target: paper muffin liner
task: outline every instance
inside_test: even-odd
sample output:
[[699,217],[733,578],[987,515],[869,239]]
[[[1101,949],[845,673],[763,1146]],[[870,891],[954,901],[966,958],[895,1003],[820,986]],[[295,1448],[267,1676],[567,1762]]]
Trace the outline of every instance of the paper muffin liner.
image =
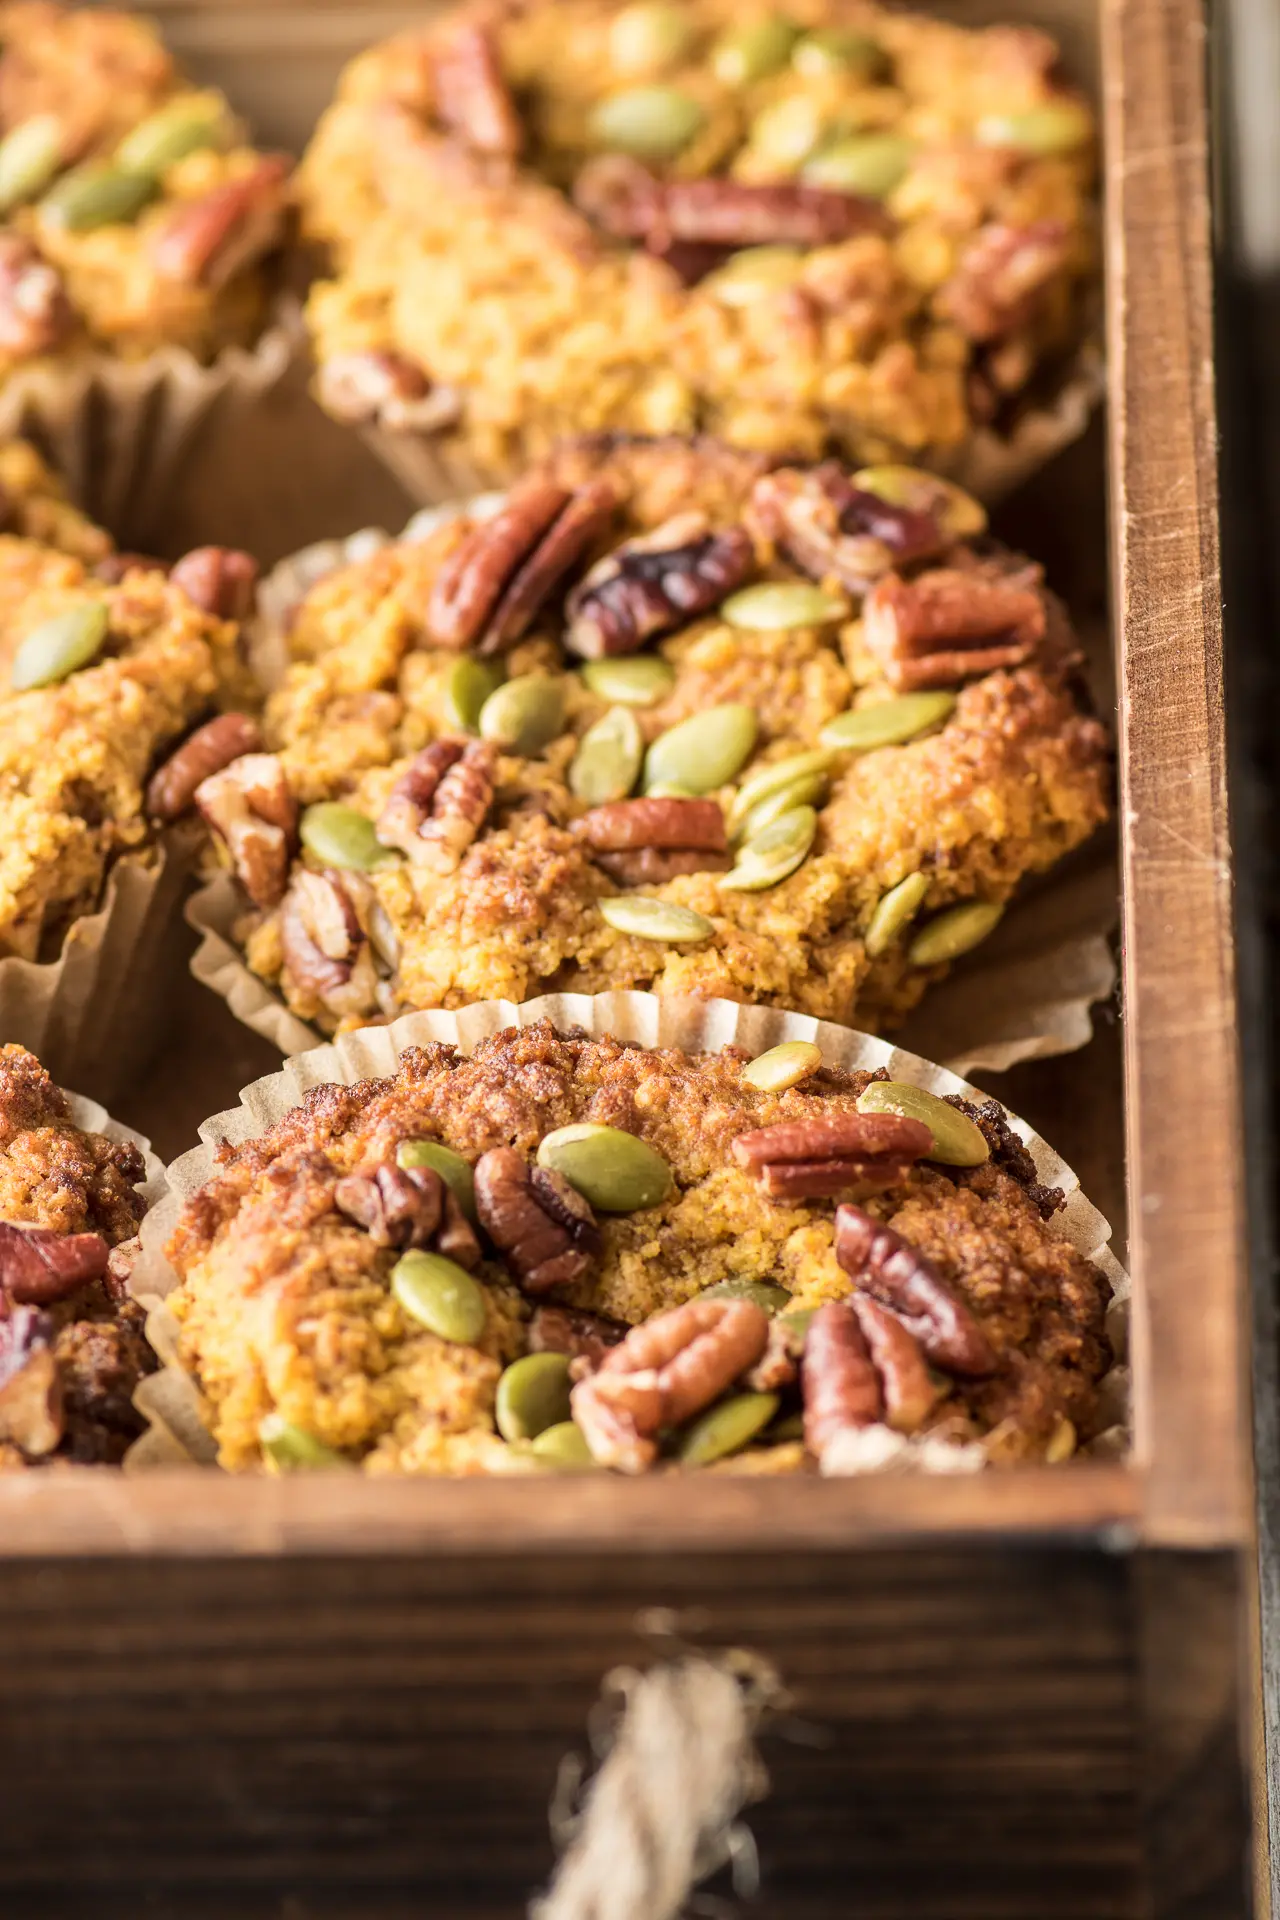
[[[166,1366],[142,1384],[134,1398],[151,1425],[125,1458],[129,1472],[181,1463],[215,1465],[215,1446],[203,1423],[199,1389],[177,1360],[178,1323],[165,1301],[179,1281],[164,1252],[184,1204],[214,1173],[214,1151],[223,1140],[236,1145],[259,1136],[283,1118],[314,1087],[391,1076],[408,1048],[446,1042],[465,1054],[497,1032],[549,1019],[560,1032],[571,1028],[647,1047],[713,1053],[732,1043],[755,1055],[787,1040],[813,1040],[828,1066],[888,1073],[940,1095],[959,1094],[981,1102],[990,1097],[954,1073],[877,1038],[808,1016],[691,997],[619,991],[597,995],[553,994],[520,1004],[501,1000],[478,1003],[455,1013],[431,1012],[408,1015],[383,1028],[362,1029],[287,1061],[281,1071],[254,1082],[241,1093],[240,1105],[204,1121],[199,1130],[202,1143],[169,1166],[165,1193],[142,1223],[142,1250],[131,1278],[132,1293],[148,1308],[147,1333]],[[1102,1384],[1104,1418],[1110,1423],[1090,1450],[1115,1454],[1127,1445],[1128,1376],[1126,1366],[1129,1279],[1110,1250],[1110,1225],[1083,1195],[1073,1170],[1029,1127],[1010,1113],[1009,1121],[1035,1161],[1038,1180],[1068,1195],[1054,1225],[1105,1277],[1113,1293],[1107,1324],[1116,1363]],[[840,1474],[915,1468],[970,1471],[984,1462],[981,1446],[955,1447],[935,1438],[907,1440],[876,1428],[834,1464]]]

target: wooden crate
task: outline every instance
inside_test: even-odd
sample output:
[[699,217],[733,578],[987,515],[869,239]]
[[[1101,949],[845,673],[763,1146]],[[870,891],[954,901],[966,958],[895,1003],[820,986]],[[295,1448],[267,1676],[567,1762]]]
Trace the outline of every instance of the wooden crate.
[[[1115,1174],[1128,1158],[1137,1442],[1132,1460],[946,1481],[551,1481],[540,1485],[68,1474],[0,1478],[0,1911],[14,1920],[148,1915],[287,1920],[508,1920],[550,1870],[546,1808],[562,1753],[582,1746],[587,1711],[607,1668],[653,1657],[639,1629],[643,1609],[671,1607],[696,1643],[752,1646],[776,1662],[813,1737],[765,1741],[773,1792],[753,1818],[763,1866],[761,1920],[1131,1920],[1231,1920],[1252,1910],[1248,1837],[1252,1743],[1253,1579],[1241,1142],[1222,695],[1203,17],[1195,0],[1061,1],[1025,12],[1063,34],[1081,71],[1100,58],[1107,152],[1110,544],[1119,672],[1124,894],[1124,1130],[1107,1036],[1075,1060],[1022,1071],[1000,1090],[1077,1164],[1092,1195],[1115,1213]],[[291,393],[270,402],[254,435],[210,446],[166,533],[173,550],[211,537],[283,552],[301,540],[404,514],[396,488]],[[235,92],[270,137],[298,142],[347,50],[407,17],[402,7],[225,3],[161,8],[179,46]],[[184,989],[157,1069],[119,1108],[171,1153],[273,1058],[217,1005]],[[1101,517],[1102,463],[1084,446],[1084,486],[1067,532]],[[1060,472],[1014,509],[1024,522],[1052,494]]]

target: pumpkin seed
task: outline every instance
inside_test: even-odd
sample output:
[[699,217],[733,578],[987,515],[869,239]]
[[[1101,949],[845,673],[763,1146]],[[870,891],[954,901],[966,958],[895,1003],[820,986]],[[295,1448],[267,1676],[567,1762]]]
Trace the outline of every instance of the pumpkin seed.
[[822,625],[848,618],[850,609],[844,600],[804,582],[765,582],[743,589],[729,597],[720,607],[720,617],[736,628],[757,631],[779,631],[808,626]]
[[956,695],[940,691],[912,693],[852,710],[827,723],[819,734],[821,744],[833,750],[865,752],[891,745],[901,745],[942,724],[955,709]]
[[611,703],[637,707],[653,705],[668,692],[675,682],[674,670],[663,660],[655,656],[634,656],[627,658],[606,658],[587,663],[581,670],[581,679],[591,692]]
[[987,513],[979,502],[955,484],[923,470],[904,465],[885,465],[861,469],[853,475],[853,484],[861,490],[872,494],[890,504],[930,513],[936,520],[943,534],[954,540],[976,537],[987,530]]
[[1022,153],[1043,157],[1063,154],[1085,145],[1092,139],[1093,123],[1087,109],[1079,102],[1061,100],[1020,112],[991,114],[980,118],[976,128],[976,140],[982,146],[1011,148]]
[[677,798],[681,799],[697,797],[690,788],[673,782],[661,783],[645,789],[648,796],[654,798]]
[[160,191],[155,176],[144,172],[131,172],[111,163],[93,163],[76,168],[62,178],[40,202],[40,218],[67,232],[84,232],[107,225],[132,222]]
[[399,863],[397,854],[378,841],[373,820],[355,808],[336,802],[320,802],[307,807],[303,813],[299,830],[302,844],[322,866],[344,870],[373,872]]
[[812,806],[799,806],[785,814],[740,848],[735,868],[718,879],[719,889],[734,891],[763,891],[778,885],[798,869],[809,853],[816,833],[817,815]]
[[731,255],[720,268],[701,281],[701,290],[712,294],[723,306],[746,307],[769,293],[790,287],[794,284],[804,264],[804,255],[798,248],[784,245],[764,245],[741,250]]
[[705,709],[664,732],[650,745],[645,762],[644,787],[651,795],[656,785],[683,787],[693,795],[710,794],[734,779],[753,752],[758,732],[755,711],[743,704],[726,704]]
[[659,898],[637,895],[627,895],[600,900],[599,905],[602,916],[615,930],[636,937],[675,945],[701,943],[713,937],[715,930],[713,922],[699,912]]
[[89,664],[101,650],[108,634],[109,614],[105,602],[95,601],[71,607],[41,623],[22,640],[13,657],[10,679],[13,691],[22,691],[51,685],[65,680],[75,671]]
[[498,687],[485,702],[479,714],[479,731],[484,738],[521,757],[532,757],[561,733],[564,721],[565,691],[561,680],[544,674],[520,675]]
[[808,160],[801,173],[805,184],[876,198],[883,198],[897,186],[909,169],[915,150],[915,143],[897,135],[868,133],[849,137],[824,148]]
[[988,937],[1002,917],[1004,909],[997,903],[977,901],[956,906],[938,915],[917,934],[908,951],[908,961],[913,966],[931,966],[953,961],[971,950]]
[[835,755],[828,750],[815,750],[791,755],[762,767],[741,785],[730,809],[727,823],[731,834],[740,830],[749,815],[763,802],[785,792],[798,782],[817,776],[820,782],[835,762]]
[[194,95],[173,101],[143,121],[121,142],[114,155],[115,164],[129,172],[158,175],[191,152],[218,144],[225,121],[221,100],[205,95]]
[[398,1260],[391,1273],[391,1291],[408,1317],[445,1341],[473,1346],[483,1333],[486,1322],[486,1302],[480,1286],[465,1269],[441,1255],[412,1249]]
[[866,953],[873,958],[878,957],[889,949],[909,924],[922,904],[930,884],[928,876],[919,871],[909,875],[882,896],[871,917],[864,938]]
[[469,733],[478,732],[481,713],[490,697],[502,683],[502,669],[469,655],[460,655],[450,668],[445,689],[445,699],[451,722],[460,729]]
[[743,1069],[741,1077],[746,1084],[763,1091],[774,1093],[784,1091],[797,1085],[818,1070],[822,1063],[821,1050],[811,1041],[794,1041],[779,1044],[758,1056]]
[[702,1300],[729,1299],[747,1300],[771,1315],[789,1305],[792,1296],[787,1289],[769,1283],[744,1280],[726,1280],[705,1289],[696,1297]]
[[704,125],[704,111],[697,101],[674,87],[663,85],[635,87],[612,95],[599,103],[591,117],[590,133],[598,146],[644,159],[659,160],[675,158]]
[[990,1158],[990,1149],[981,1129],[966,1115],[929,1091],[909,1083],[875,1081],[866,1087],[857,1102],[859,1112],[891,1113],[917,1120],[928,1127],[933,1137],[933,1148],[927,1157],[942,1164],[966,1167],[981,1165]]
[[6,213],[39,193],[59,171],[63,150],[63,132],[59,119],[53,115],[37,115],[16,127],[0,141],[0,213]]
[[449,1188],[462,1211],[474,1225],[477,1220],[474,1186],[474,1173],[471,1163],[458,1153],[438,1142],[426,1140],[405,1140],[397,1148],[396,1165],[405,1170],[426,1167],[436,1172]]
[[278,1471],[285,1472],[349,1467],[351,1463],[340,1453],[329,1447],[308,1431],[277,1413],[271,1413],[261,1419],[258,1426],[258,1438],[264,1454]]
[[607,1212],[632,1212],[656,1207],[666,1198],[672,1187],[671,1170],[661,1154],[631,1133],[602,1124],[583,1122],[556,1129],[541,1141],[537,1155],[538,1164],[561,1174],[597,1210]]
[[567,1419],[544,1430],[531,1442],[530,1454],[545,1465],[562,1470],[576,1470],[596,1467],[596,1463],[584,1435],[573,1421]]
[[547,1429],[570,1421],[570,1388],[569,1355],[553,1352],[529,1353],[507,1367],[499,1379],[496,1395],[495,1415],[498,1431],[508,1442],[516,1443],[533,1440]]
[[795,1309],[780,1316],[781,1322],[791,1337],[794,1349],[801,1351],[811,1322],[817,1309]]
[[734,87],[749,84],[777,72],[787,64],[797,38],[797,28],[788,20],[776,14],[725,32],[716,42],[711,53],[711,69],[724,85]]
[[1045,1464],[1055,1465],[1065,1462],[1075,1453],[1077,1445],[1077,1434],[1074,1425],[1067,1417],[1059,1415],[1043,1456]]
[[791,172],[800,166],[820,143],[826,131],[824,114],[817,102],[807,95],[799,94],[773,102],[757,115],[750,128],[750,146],[755,155],[771,167],[783,172]]
[[625,8],[612,22],[609,33],[610,62],[619,73],[646,74],[660,72],[678,63],[692,45],[693,27],[680,7],[653,0]]
[[798,779],[753,807],[736,838],[745,841],[752,840],[785,814],[799,807],[813,804],[824,798],[827,784],[826,775],[812,774]]
[[636,782],[644,759],[644,740],[634,713],[624,705],[612,708],[584,734],[568,772],[568,784],[576,797],[592,807],[628,797]]
[[685,1466],[701,1466],[740,1451],[752,1441],[776,1414],[779,1398],[776,1393],[748,1393],[735,1395],[714,1405],[699,1417],[682,1435],[678,1449],[678,1458]]
[[831,28],[804,34],[796,43],[791,58],[794,69],[803,76],[815,78],[838,72],[855,71],[868,80],[882,78],[888,70],[888,58],[881,45],[868,36],[851,29]]

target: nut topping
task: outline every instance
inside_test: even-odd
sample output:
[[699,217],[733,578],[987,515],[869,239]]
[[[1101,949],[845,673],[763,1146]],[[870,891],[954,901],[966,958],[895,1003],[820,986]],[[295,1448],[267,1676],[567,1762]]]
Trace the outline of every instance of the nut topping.
[[651,797],[609,803],[593,809],[575,823],[575,831],[588,842],[594,862],[622,886],[660,884],[681,874],[702,871],[724,872],[732,865],[721,807],[713,800]]
[[194,797],[199,811],[227,848],[233,870],[254,905],[264,908],[276,905],[284,895],[291,856],[296,845],[298,812],[279,758],[269,754],[249,753],[200,783]]
[[480,1245],[448,1185],[434,1169],[426,1166],[402,1169],[391,1162],[378,1167],[372,1175],[350,1175],[338,1182],[334,1196],[336,1208],[364,1229],[377,1245],[403,1250],[432,1248],[469,1271],[480,1263]]
[[[864,1197],[902,1183],[915,1161],[927,1153],[933,1140],[927,1127],[896,1115],[852,1113],[779,1124],[738,1136],[733,1143],[733,1155],[740,1165],[756,1173],[769,1196],[785,1201],[859,1193]],[[897,1125],[883,1128],[865,1123],[896,1120]]]
[[117,552],[106,555],[93,566],[92,573],[94,578],[108,585],[120,585],[129,573],[134,571],[168,573],[168,564],[157,557],[133,552]]
[[664,253],[675,243],[691,243],[737,250],[763,245],[787,244],[805,247],[829,246],[865,233],[888,233],[892,224],[878,201],[848,192],[786,183],[755,184],[721,177],[660,181],[639,163],[613,154],[587,163],[579,173],[574,190],[575,203],[596,225],[614,237],[642,241],[650,251]]
[[856,1315],[882,1386],[885,1422],[898,1432],[913,1433],[925,1422],[938,1397],[919,1344],[900,1319],[868,1294],[856,1290],[847,1302]]
[[995,1370],[996,1361],[988,1340],[967,1307],[951,1293],[932,1263],[895,1230],[877,1221],[857,1205],[844,1204],[836,1210],[835,1248],[837,1260],[858,1286],[894,1313],[935,1364],[965,1376],[983,1376]]
[[804,1437],[807,1449],[821,1462],[827,1449],[843,1430],[873,1425],[880,1419],[883,1405],[881,1384],[858,1319],[850,1305],[840,1301],[819,1307],[808,1327],[803,1356]]
[[89,1282],[103,1278],[106,1272],[109,1250],[106,1240],[98,1233],[67,1235],[48,1230],[0,1222],[0,1298],[16,1304],[46,1306],[67,1298]]
[[174,821],[194,805],[197,790],[203,782],[242,756],[256,754],[262,745],[257,725],[247,714],[231,713],[222,715],[197,729],[153,774],[146,790],[146,810],[150,817],[165,824]]
[[367,912],[373,889],[361,875],[329,869],[318,872],[303,867],[293,877],[281,910],[280,931],[285,969],[294,985],[315,995],[330,1012],[339,1017],[367,1015],[376,1005],[377,976],[372,949],[355,902],[357,893]]
[[749,535],[737,527],[714,534],[700,511],[676,515],[652,533],[622,545],[598,563],[568,597],[565,647],[585,660],[636,652],[649,640],[690,621],[713,608],[748,577],[755,562]]
[[[16,1445],[28,1458],[42,1458],[52,1453],[61,1442],[65,1430],[60,1372],[53,1352],[45,1339],[36,1338],[30,1345],[29,1357],[10,1372],[4,1349],[0,1350],[0,1439]],[[13,1322],[0,1323],[1,1330]]]
[[597,1368],[611,1349],[621,1343],[629,1330],[625,1324],[587,1311],[549,1304],[535,1309],[529,1328],[528,1345],[531,1352],[556,1352],[566,1354],[582,1366],[584,1374]]
[[695,872],[727,873],[734,866],[731,854],[694,849],[664,849],[648,847],[624,852],[603,852],[592,854],[593,862],[623,888],[663,884],[672,879]]
[[465,739],[443,739],[434,742],[418,753],[403,774],[397,778],[379,817],[377,829],[378,839],[385,845],[400,848],[412,858],[417,848],[422,828],[431,816],[433,800],[443,778],[462,757],[468,744]]
[[442,122],[470,148],[480,153],[509,157],[517,155],[522,147],[522,127],[510,94],[502,75],[493,35],[484,25],[462,24],[448,33],[434,53],[436,110]]
[[444,875],[453,872],[482,829],[494,798],[497,757],[494,747],[488,742],[441,740],[422,750],[394,784],[378,823],[378,840],[405,850],[413,864]]
[[1060,279],[1071,246],[1066,228],[1058,220],[1042,220],[1026,226],[995,224],[982,228],[963,254],[957,270],[938,295],[938,310],[953,321],[972,341],[995,341],[1028,325],[1050,288]]
[[46,262],[31,243],[13,233],[0,233],[0,353],[20,360],[51,351],[67,336],[74,322],[61,277],[55,268]]
[[426,626],[435,644],[487,654],[503,651],[521,638],[564,574],[609,523],[616,499],[608,485],[595,481],[574,493],[534,474],[512,487],[500,512],[475,525],[441,570],[429,601]]
[[761,477],[752,490],[747,523],[817,582],[834,577],[857,594],[899,562],[921,559],[942,550],[947,544],[937,519],[928,511],[895,505],[854,486],[838,466],[828,463],[812,470],[781,469]]
[[458,395],[447,387],[434,387],[421,367],[401,354],[388,351],[368,350],[334,355],[320,365],[316,379],[317,395],[324,409],[339,420],[351,424],[375,421],[392,430],[432,430],[453,422],[459,413]]
[[563,1176],[548,1168],[533,1167],[514,1149],[503,1147],[485,1152],[475,1166],[476,1209],[485,1231],[507,1259],[523,1291],[536,1295],[584,1278],[600,1245],[599,1229],[591,1206]]
[[219,619],[238,621],[248,618],[254,610],[259,569],[256,560],[246,552],[216,547],[194,549],[174,564],[169,577],[203,611]]
[[288,162],[281,156],[263,158],[250,173],[224,184],[200,198],[180,204],[150,238],[152,256],[157,272],[164,278],[187,285],[203,285],[217,291],[277,242],[284,223]]
[[985,566],[933,568],[909,582],[894,572],[878,582],[868,595],[863,608],[864,640],[894,687],[909,690],[941,686],[997,669],[1021,666],[1033,657],[1046,632],[1046,613],[1039,567],[1030,565],[1013,574]]

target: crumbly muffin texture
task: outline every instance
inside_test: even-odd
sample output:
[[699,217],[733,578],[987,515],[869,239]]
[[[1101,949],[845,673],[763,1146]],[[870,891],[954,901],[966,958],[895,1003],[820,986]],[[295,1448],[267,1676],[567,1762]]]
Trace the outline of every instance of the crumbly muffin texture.
[[[465,1059],[444,1045],[406,1051],[393,1079],[318,1088],[260,1139],[219,1149],[217,1171],[186,1204],[168,1250],[181,1282],[169,1300],[182,1326],[182,1356],[201,1388],[222,1464],[238,1471],[281,1456],[263,1440],[285,1429],[297,1464],[346,1461],[371,1472],[480,1473],[526,1470],[529,1449],[507,1444],[495,1427],[495,1397],[502,1370],[529,1350],[573,1353],[575,1377],[590,1376],[608,1345],[642,1323],[655,1332],[709,1288],[770,1289],[774,1309],[805,1313],[863,1292],[836,1255],[836,1198],[776,1199],[734,1144],[772,1128],[795,1140],[862,1120],[857,1101],[880,1076],[821,1068],[783,1093],[762,1092],[742,1078],[746,1054],[657,1051],[557,1031],[544,1022],[499,1033]],[[1055,1456],[1065,1427],[1086,1438],[1098,1424],[1097,1384],[1110,1361],[1104,1326],[1106,1280],[1054,1227],[1062,1195],[1037,1184],[1033,1163],[999,1107],[952,1102],[985,1136],[985,1163],[966,1169],[927,1163],[917,1136],[899,1163],[877,1177],[873,1160],[853,1174],[864,1220],[889,1228],[929,1263],[938,1288],[985,1357],[968,1373],[938,1368],[914,1417],[915,1431],[980,1444],[996,1462]],[[479,1223],[469,1283],[485,1304],[472,1338],[447,1340],[421,1322],[393,1276],[415,1258],[382,1212],[373,1223],[359,1196],[409,1162],[406,1142],[443,1143],[473,1166]],[[524,1179],[549,1134],[585,1122],[622,1131],[660,1156],[672,1176],[666,1199],[637,1211],[604,1212],[548,1243],[510,1232],[495,1177]],[[795,1467],[802,1451],[769,1435],[735,1464],[757,1472]],[[785,1363],[772,1377],[782,1418],[799,1387]],[[540,1189],[553,1222],[568,1220],[562,1189]],[[535,1271],[529,1262],[569,1248],[569,1264]]]
[[979,426],[1003,431],[1030,399],[1049,390],[1084,333],[1097,264],[1092,114],[1059,75],[1054,42],[1030,27],[966,28],[853,0],[797,0],[777,9],[731,1],[480,0],[361,55],[350,67],[299,171],[305,229],[330,249],[335,271],[309,301],[322,402],[341,417],[446,432],[482,471],[504,477],[569,431],[709,432],[767,452],[953,463]]
[[139,1148],[84,1131],[72,1122],[67,1099],[31,1054],[17,1045],[0,1046],[0,1471],[55,1464],[117,1464],[146,1425],[131,1403],[133,1390],[157,1363],[144,1337],[142,1310],[126,1294],[128,1263],[145,1205],[137,1189],[145,1173]]
[[221,94],[196,89],[177,70],[152,25],[123,12],[16,0],[0,9],[0,379],[35,364],[67,362],[94,350],[138,360],[166,345],[181,346],[206,361],[228,344],[251,344],[264,322],[269,289],[262,264],[284,235],[288,173],[284,159],[255,152]]
[[[1035,566],[948,530],[957,514],[982,527],[976,503],[906,470],[779,469],[719,446],[607,440],[571,444],[486,518],[465,515],[322,578],[290,615],[285,672],[264,713],[266,747],[245,777],[278,784],[249,833],[215,843],[250,895],[238,931],[249,963],[302,1018],[329,1032],[417,1010],[569,990],[654,989],[789,1007],[871,1029],[899,1020],[962,947],[987,931],[1023,877],[1052,867],[1107,815],[1107,738],[1082,699],[1070,626]],[[619,666],[657,679],[619,700],[594,676]],[[504,718],[510,700],[545,707],[540,743]],[[290,864],[278,823],[299,805],[303,827]],[[574,528],[589,535],[567,572],[555,572]],[[893,508],[886,497],[904,488],[933,507]]]

